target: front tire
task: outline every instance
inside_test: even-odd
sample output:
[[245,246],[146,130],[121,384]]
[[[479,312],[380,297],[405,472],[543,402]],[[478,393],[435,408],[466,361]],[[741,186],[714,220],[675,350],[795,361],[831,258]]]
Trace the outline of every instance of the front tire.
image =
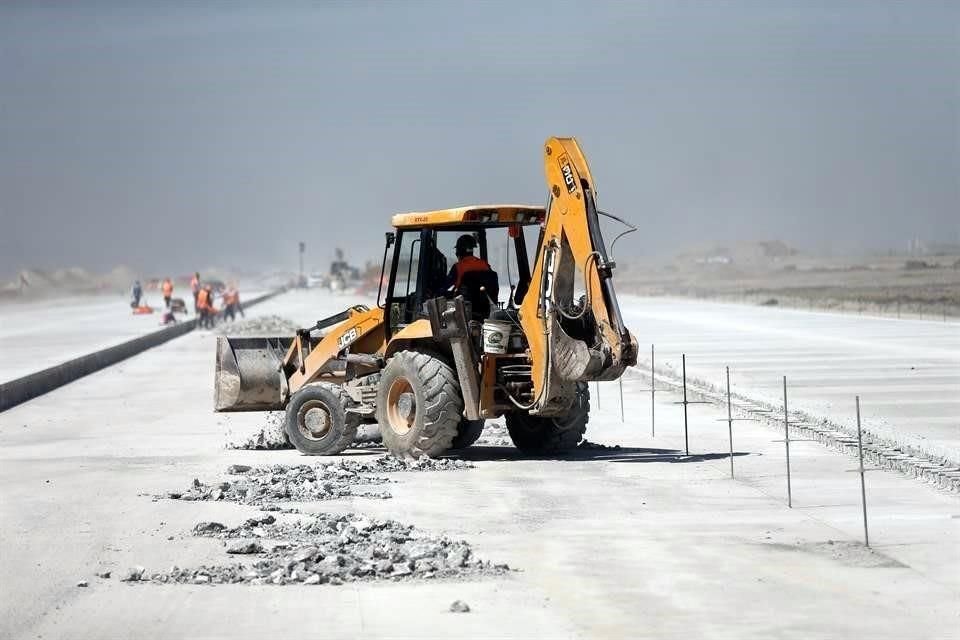
[[293,394],[286,411],[285,431],[290,442],[299,451],[307,455],[337,455],[352,444],[356,436],[358,422],[354,416],[348,416],[344,410],[349,397],[338,388],[322,384],[309,384]]
[[561,453],[575,449],[582,439],[589,419],[590,404],[589,399],[589,389],[586,383],[577,383],[576,396],[567,416],[555,418],[545,418],[518,411],[507,413],[505,417],[509,434],[516,447],[525,453],[535,455]]
[[456,373],[446,362],[433,355],[410,351],[400,351],[390,358],[382,372],[377,395],[377,416],[384,446],[394,455],[403,458],[435,457],[448,450],[457,434],[463,411],[463,401]]

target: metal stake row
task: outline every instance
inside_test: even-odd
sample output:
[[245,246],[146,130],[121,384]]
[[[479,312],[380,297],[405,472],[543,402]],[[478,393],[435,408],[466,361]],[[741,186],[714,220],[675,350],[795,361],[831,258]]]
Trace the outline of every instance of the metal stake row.
[[[773,442],[783,442],[785,451],[787,503],[788,508],[792,508],[792,473],[790,443],[814,441],[806,438],[791,438],[790,431],[791,423],[789,409],[787,376],[782,376],[783,392],[783,416],[784,438]],[[875,470],[864,466],[860,401],[859,394],[856,399],[857,439],[859,464],[857,469],[849,470],[860,474],[860,487],[865,546],[870,547],[865,484],[865,472]],[[718,420],[728,424],[728,439],[730,474],[732,480],[735,476],[734,464],[733,421],[756,421],[756,418],[734,418],[732,414],[732,394],[730,378],[730,366],[725,367],[727,416]],[[682,400],[673,404],[683,405],[684,419],[684,438],[685,452],[689,456],[688,404],[708,404],[708,401],[692,401],[688,399],[686,372],[686,354],[682,354]],[[654,436],[654,401],[655,397],[654,372],[654,348],[651,344],[651,435]],[[772,410],[758,409],[751,409],[750,413],[770,413]],[[621,411],[622,409],[622,386],[621,388]]]

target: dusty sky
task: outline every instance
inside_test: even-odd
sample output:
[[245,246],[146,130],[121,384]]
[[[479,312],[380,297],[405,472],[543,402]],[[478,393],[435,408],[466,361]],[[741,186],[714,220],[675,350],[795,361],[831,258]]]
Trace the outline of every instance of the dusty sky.
[[391,213],[487,201],[544,202],[540,144],[549,135],[576,135],[584,146],[598,182],[601,207],[636,221],[643,230],[617,252],[621,261],[633,253],[664,253],[717,240],[779,238],[806,249],[824,251],[905,246],[908,237],[960,240],[960,10],[957,2],[710,2],[564,3],[373,2],[313,3],[155,3],[48,7],[3,3],[0,17],[0,275],[24,266],[108,268],[121,263],[148,270],[187,271],[198,265],[295,266],[297,236],[306,236],[310,263],[327,264],[336,245],[351,246],[355,260],[378,255]]

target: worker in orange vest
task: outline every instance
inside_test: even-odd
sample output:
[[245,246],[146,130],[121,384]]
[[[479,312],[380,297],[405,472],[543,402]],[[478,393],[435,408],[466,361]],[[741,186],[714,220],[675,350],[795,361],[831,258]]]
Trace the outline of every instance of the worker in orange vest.
[[484,271],[493,271],[487,261],[474,256],[473,253],[477,244],[476,240],[473,235],[466,234],[459,237],[456,242],[455,249],[455,253],[458,260],[451,268],[447,279],[449,288],[453,286],[454,290],[459,289],[464,274],[469,272]]
[[222,295],[224,319],[234,320],[238,312],[244,318],[244,313],[240,303],[239,293],[236,287],[231,285]]
[[196,271],[193,277],[192,277],[190,285],[194,300],[195,313],[199,314],[198,296],[201,289],[200,278],[200,274]]
[[161,287],[162,289],[162,293],[166,308],[170,307],[171,300],[174,287],[171,279],[168,277],[163,280]]
[[212,286],[208,284],[203,287],[198,291],[197,300],[197,305],[199,317],[199,326],[202,328],[212,328],[214,325],[214,318],[216,310],[213,304],[213,295]]

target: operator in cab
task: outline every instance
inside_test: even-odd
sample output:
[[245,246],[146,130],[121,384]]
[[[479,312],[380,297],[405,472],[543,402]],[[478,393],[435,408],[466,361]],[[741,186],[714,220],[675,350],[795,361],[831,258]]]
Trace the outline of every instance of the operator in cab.
[[491,272],[492,268],[487,261],[472,255],[478,244],[474,236],[469,234],[463,234],[457,240],[455,246],[457,261],[451,268],[447,278],[447,287],[456,290],[460,288],[464,274],[471,272]]

